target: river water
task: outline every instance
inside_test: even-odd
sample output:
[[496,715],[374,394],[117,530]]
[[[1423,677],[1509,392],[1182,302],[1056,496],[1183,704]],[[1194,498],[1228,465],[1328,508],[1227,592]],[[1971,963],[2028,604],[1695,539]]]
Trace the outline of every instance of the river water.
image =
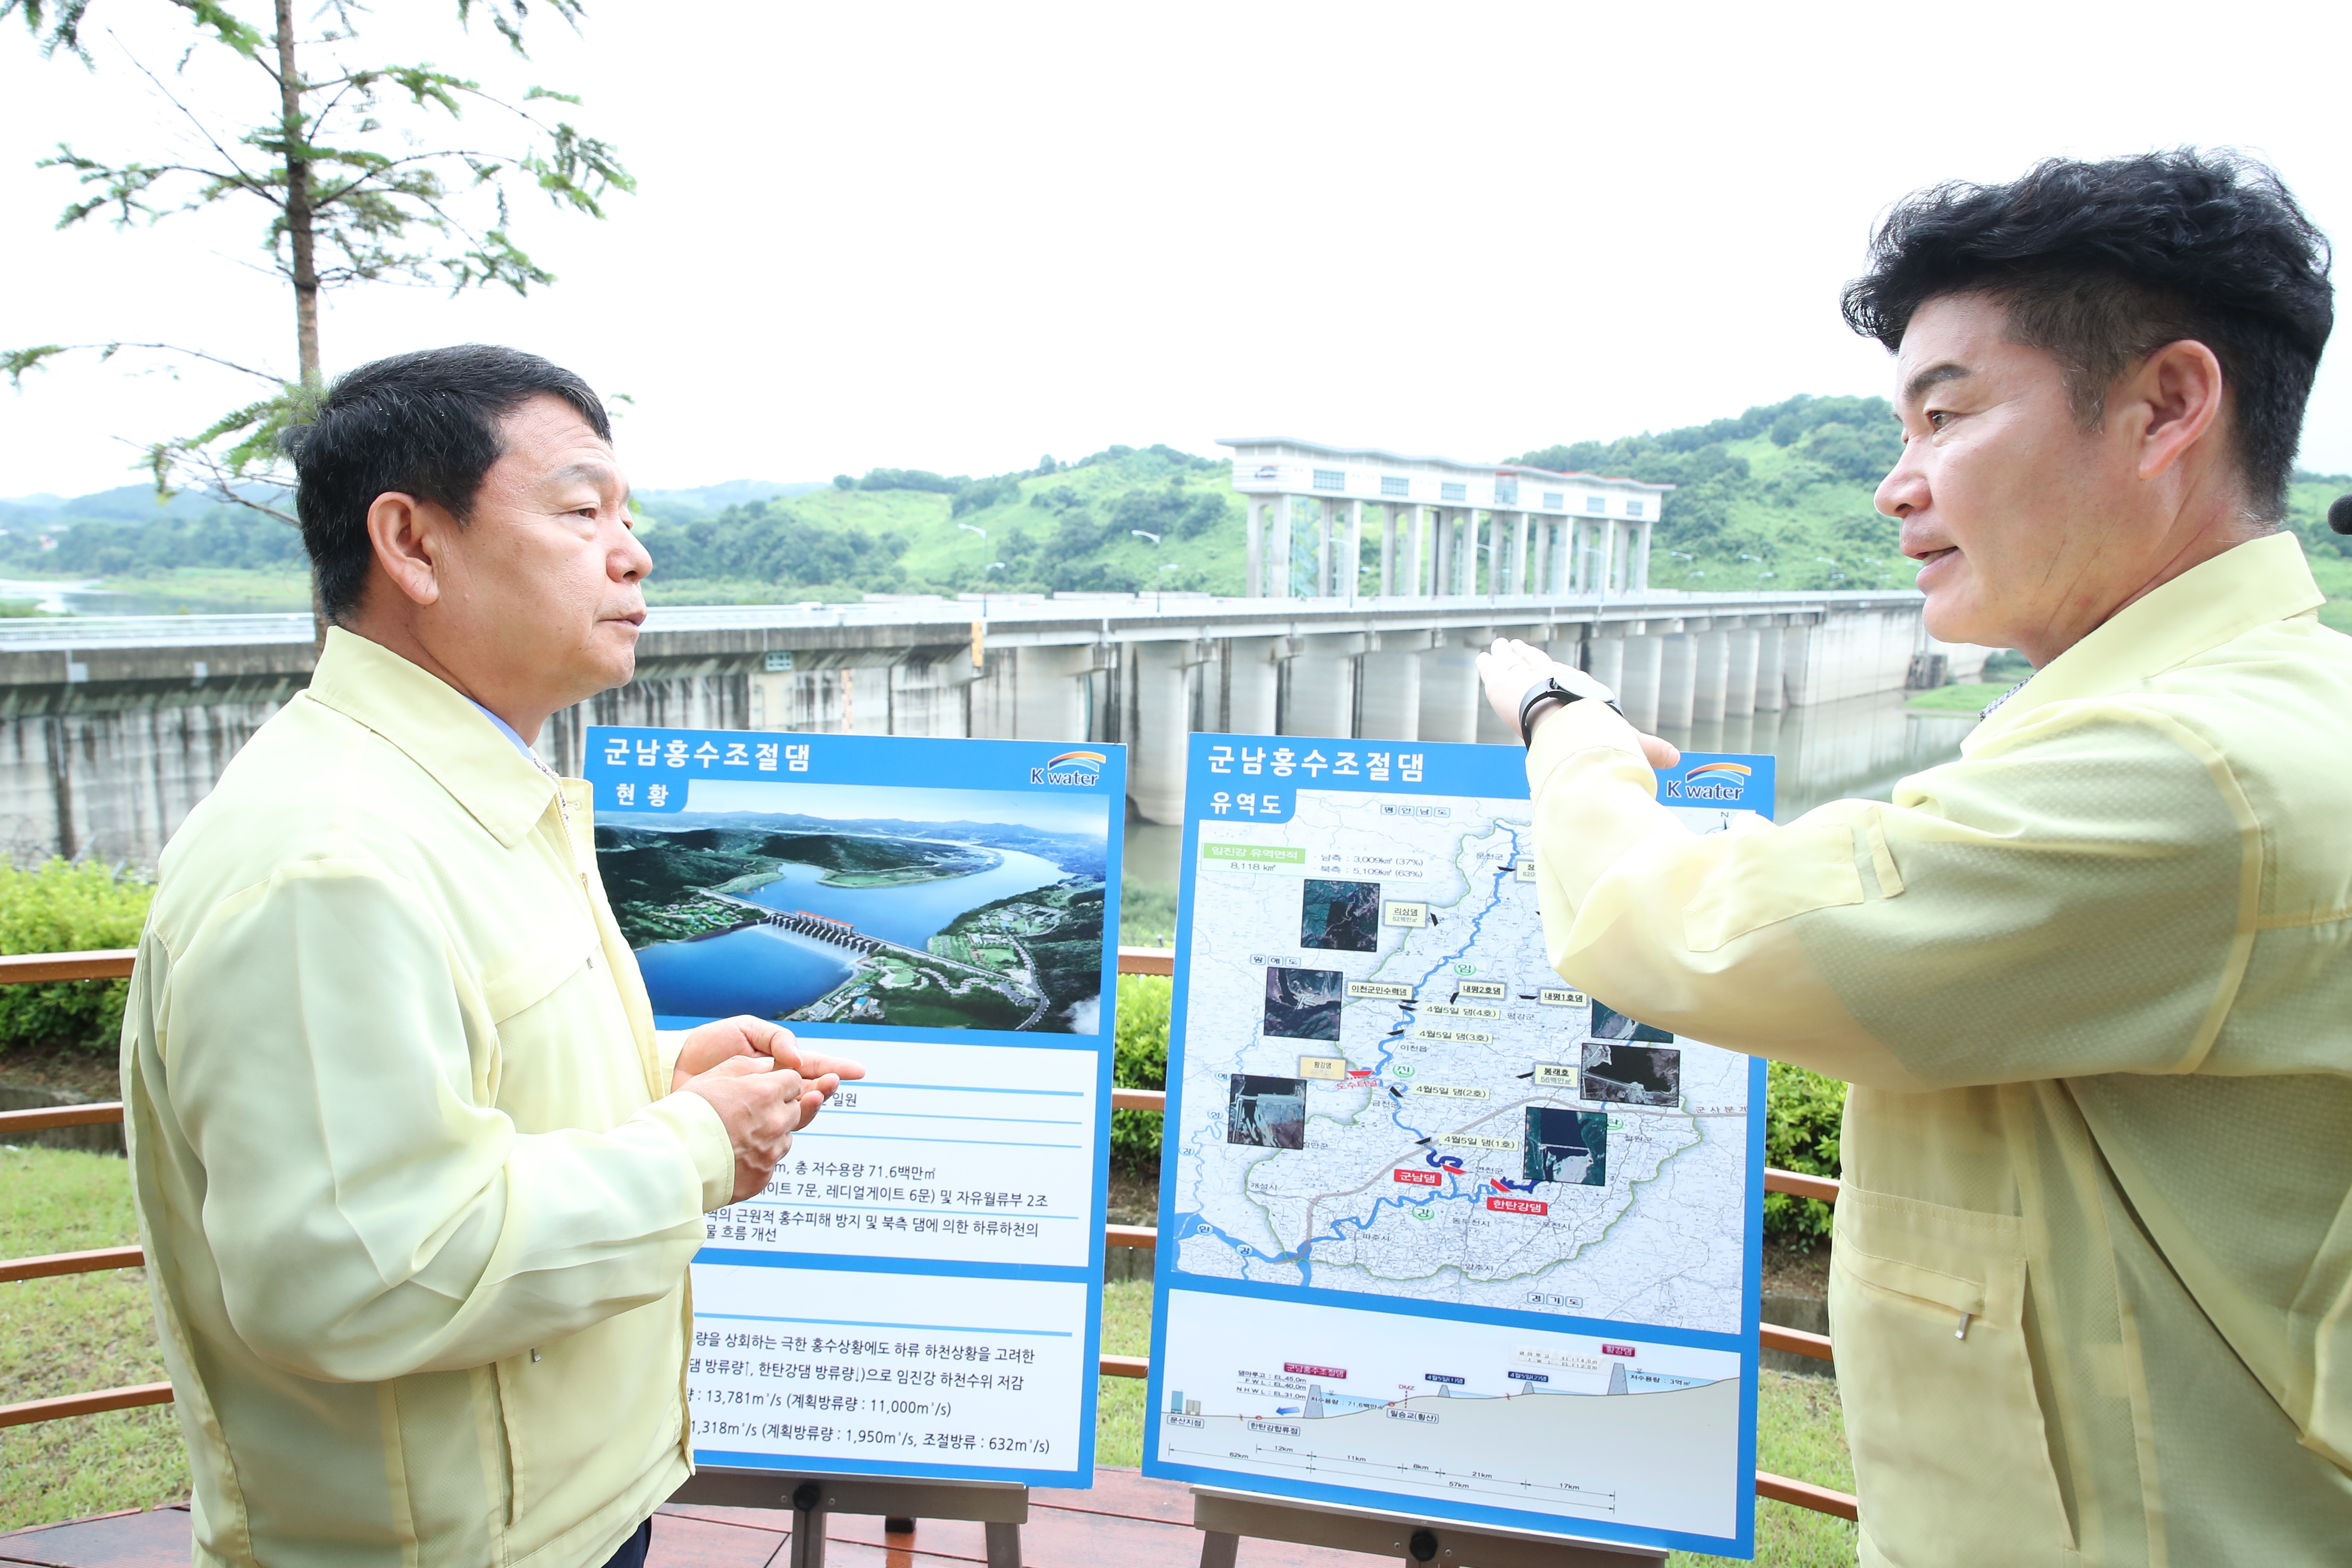
[[139,616],[190,614],[239,614],[307,609],[307,600],[290,595],[297,591],[281,586],[274,592],[248,595],[195,595],[169,591],[144,593],[107,587],[100,579],[0,579],[0,601],[31,601],[41,615]]
[[[1777,759],[1776,819],[1786,823],[1825,802],[1843,798],[1888,799],[1897,780],[1958,756],[1960,742],[1979,721],[1974,714],[1927,712],[1908,709],[1906,693],[1895,691],[1667,731],[1665,737],[1688,751],[1772,753]],[[1172,941],[1182,829],[1131,820],[1126,830],[1122,868],[1122,940],[1134,944],[1163,945]]]
[[[852,973],[843,950],[771,927],[757,927],[697,941],[661,943],[639,951],[638,959],[656,1016],[707,1018],[745,1013],[772,1017],[804,1005],[833,988]],[[850,922],[862,931],[919,950],[960,915],[974,908],[1058,881],[1067,873],[1048,859],[1023,852],[996,849],[1002,863],[982,873],[887,887],[845,888],[824,886],[824,868],[789,864],[777,879],[739,895],[778,910],[803,910]]]

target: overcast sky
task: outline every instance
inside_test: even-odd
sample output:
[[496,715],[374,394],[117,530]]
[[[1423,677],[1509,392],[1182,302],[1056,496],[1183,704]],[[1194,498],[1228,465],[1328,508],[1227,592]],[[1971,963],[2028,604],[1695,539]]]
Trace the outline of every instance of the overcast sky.
[[[1885,392],[1886,356],[1846,333],[1834,305],[1877,214],[1901,193],[1947,177],[2004,179],[2045,154],[2104,155],[2189,142],[2268,156],[2331,234],[2352,233],[2352,172],[2340,94],[2325,89],[2352,26],[2326,5],[1038,5],[597,4],[576,41],[537,7],[535,60],[514,66],[485,27],[467,40],[431,0],[405,0],[372,25],[387,58],[426,58],[511,86],[540,80],[587,95],[580,123],[616,142],[642,184],[601,225],[520,199],[515,235],[561,281],[530,298],[380,287],[334,296],[323,329],[330,373],[391,351],[480,338],[530,347],[635,400],[619,426],[624,459],[641,488],[684,488],[738,478],[817,479],[880,464],[982,474],[1130,442],[1214,452],[1218,436],[1279,434],[1488,460],[1539,445],[1693,423],[1791,395]],[[294,344],[285,287],[251,267],[256,214],[181,218],[124,236],[102,225],[54,232],[71,178],[29,165],[60,138],[94,155],[157,158],[188,135],[131,58],[170,75],[189,32],[164,0],[96,0],[90,34],[99,70],[37,58],[13,17],[0,30],[0,193],[11,281],[0,344],[156,337],[290,371]],[[139,375],[86,361],[37,373],[0,400],[0,497],[128,483],[132,443],[199,427],[245,390],[219,374]],[[2308,467],[2352,470],[2352,384],[2340,342],[2323,367],[2304,453]],[[184,83],[200,100],[239,81],[226,71]]]

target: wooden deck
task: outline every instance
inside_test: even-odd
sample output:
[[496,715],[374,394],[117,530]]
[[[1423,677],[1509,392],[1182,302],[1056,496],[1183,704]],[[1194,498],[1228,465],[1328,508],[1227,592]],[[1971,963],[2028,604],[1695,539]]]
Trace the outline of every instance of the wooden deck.
[[[1133,1470],[1104,1468],[1090,1490],[1034,1489],[1022,1542],[1025,1568],[1197,1568],[1202,1536],[1192,1526],[1192,1492],[1181,1483],[1149,1479]],[[110,1515],[0,1535],[0,1563],[52,1568],[185,1568],[190,1561],[190,1516],[183,1505]],[[790,1516],[758,1510],[670,1506],[657,1514],[647,1568],[782,1568]],[[922,1520],[912,1535],[885,1534],[880,1517],[835,1515],[828,1529],[827,1568],[940,1568],[985,1562],[982,1524]],[[1244,1540],[1239,1552],[1243,1568],[1351,1568],[1367,1561],[1357,1553]]]

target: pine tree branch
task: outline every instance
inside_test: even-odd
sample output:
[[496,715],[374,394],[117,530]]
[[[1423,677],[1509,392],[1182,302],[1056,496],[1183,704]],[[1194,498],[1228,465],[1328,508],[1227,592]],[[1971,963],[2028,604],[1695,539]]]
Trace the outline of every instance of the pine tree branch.
[[243,179],[249,183],[251,178],[233,154],[219,142],[197,115],[176,97],[159,77],[116,38],[110,28],[109,36],[134,67],[151,81],[168,102],[183,115],[219,156]]
[[102,363],[126,349],[152,350],[182,355],[229,369],[276,385],[285,384],[280,377],[268,371],[247,365],[213,353],[170,343],[152,342],[115,341],[104,342],[46,345],[26,349],[0,351],[0,374],[7,374],[13,387],[21,390],[21,375],[57,355],[76,352],[97,351]]

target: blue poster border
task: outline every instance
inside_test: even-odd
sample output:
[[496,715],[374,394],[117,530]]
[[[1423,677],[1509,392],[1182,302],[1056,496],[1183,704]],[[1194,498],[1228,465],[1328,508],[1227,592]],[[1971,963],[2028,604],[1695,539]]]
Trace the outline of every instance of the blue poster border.
[[[1769,1067],[1761,1058],[1748,1063],[1747,1249],[1740,1333],[1731,1335],[1605,1320],[1436,1304],[1297,1286],[1185,1275],[1175,1267],[1180,1236],[1171,1163],[1182,1113],[1183,1051],[1189,997],[1185,957],[1191,950],[1201,828],[1206,821],[1289,821],[1298,787],[1370,793],[1527,799],[1525,753],[1490,743],[1344,742],[1309,738],[1196,733],[1191,737],[1178,903],[1177,975],[1171,1010],[1161,1181],[1154,1278],[1154,1308],[1140,1468],[1146,1475],[1278,1498],[1399,1512],[1394,1493],[1316,1482],[1284,1482],[1260,1474],[1160,1460],[1169,1298],[1172,1289],[1339,1308],[1397,1317],[1478,1322],[1562,1332],[1617,1332],[1659,1343],[1734,1351],[1741,1357],[1741,1423],[1735,1536],[1714,1536],[1429,1499],[1412,1500],[1413,1516],[1619,1543],[1752,1558],[1761,1294],[1762,1173]],[[1691,752],[1658,775],[1659,799],[1667,805],[1749,810],[1769,820],[1774,817],[1778,766],[1771,754]],[[1365,760],[1381,755],[1385,779],[1371,778]],[[1262,808],[1269,786],[1279,797],[1274,813]],[[1250,815],[1237,815],[1244,792],[1254,795]],[[1288,757],[1286,772],[1274,773],[1277,750]],[[1257,767],[1246,775],[1239,771],[1254,751]],[[1358,771],[1335,774],[1342,756]],[[1324,765],[1307,774],[1309,755]],[[1226,810],[1213,814],[1222,790]],[[1399,759],[1414,759],[1410,776]]]
[[[656,777],[719,777],[746,782],[927,787],[922,780],[953,779],[955,788],[1071,793],[1084,791],[1102,803],[1105,814],[1105,904],[1098,1028],[1090,1035],[1007,1030],[890,1027],[888,1037],[915,1042],[1094,1051],[1096,1058],[1091,1215],[1107,1215],[1118,985],[1118,946],[1126,802],[1127,751],[1123,744],[591,725],[586,731],[583,767],[598,816],[620,811],[612,786],[649,776],[635,763],[640,743],[656,745],[664,760]],[[988,1279],[1084,1283],[1087,1287],[1078,1450],[1069,1468],[872,1460],[695,1449],[696,1464],[722,1468],[995,1481],[1083,1489],[1093,1485],[1106,1239],[1102,1222],[1088,1226],[1087,1264],[1082,1267],[963,1263],[843,1253],[753,1252],[715,1244],[698,1250],[694,1263],[768,1268],[819,1276],[830,1272],[886,1273],[941,1279]],[[790,1026],[796,1036],[855,1043],[877,1037],[874,1026],[803,1023]],[[677,804],[654,812],[633,801],[627,816],[678,815],[687,804],[684,791]],[[722,771],[729,748],[742,748],[747,759],[740,772]],[[627,742],[631,762],[625,769],[610,762],[613,742]],[[760,770],[759,747],[777,748],[774,771]],[[689,1027],[702,1019],[656,1018],[658,1028]],[[685,745],[688,764],[667,765],[673,743]],[[720,759],[698,766],[692,759],[707,743]]]

